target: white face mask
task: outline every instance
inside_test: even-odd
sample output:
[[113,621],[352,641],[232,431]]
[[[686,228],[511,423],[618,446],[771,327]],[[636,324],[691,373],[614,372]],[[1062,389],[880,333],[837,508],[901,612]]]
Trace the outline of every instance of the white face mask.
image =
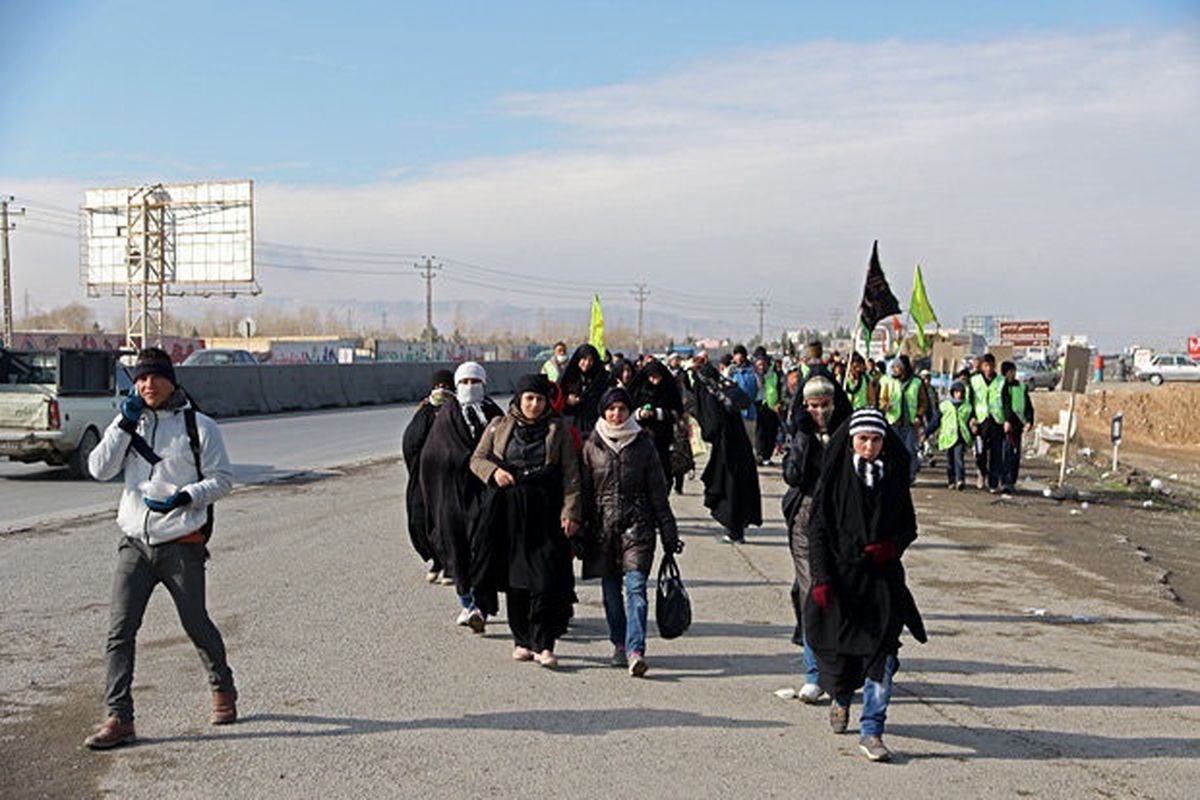
[[480,404],[484,398],[485,392],[485,385],[481,383],[467,384],[469,383],[458,383],[456,394],[459,402],[463,404]]

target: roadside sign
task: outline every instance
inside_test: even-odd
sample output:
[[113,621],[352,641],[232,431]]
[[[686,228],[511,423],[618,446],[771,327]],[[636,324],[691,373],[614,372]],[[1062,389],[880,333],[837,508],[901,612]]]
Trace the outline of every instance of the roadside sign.
[[1002,321],[998,323],[999,340],[1001,344],[1010,345],[1017,348],[1027,348],[1034,347],[1049,348],[1051,344],[1050,331],[1050,320],[1024,320],[1022,321]]
[[1111,440],[1115,445],[1122,440],[1123,428],[1123,414],[1119,412],[1112,417],[1110,436]]
[[1061,380],[1061,389],[1075,393],[1081,393],[1085,391],[1089,376],[1090,349],[1082,346],[1068,345]]
[[1200,360],[1200,336],[1189,336],[1187,344],[1187,350],[1189,358],[1196,360]]

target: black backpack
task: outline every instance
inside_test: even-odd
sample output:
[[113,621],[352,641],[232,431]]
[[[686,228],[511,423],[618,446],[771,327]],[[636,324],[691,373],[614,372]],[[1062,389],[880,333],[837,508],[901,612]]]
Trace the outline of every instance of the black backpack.
[[[201,460],[201,444],[199,436],[195,409],[193,405],[183,410],[185,425],[189,441],[189,446],[193,455],[198,480],[202,480],[204,476],[202,471]],[[207,518],[205,524],[201,529],[206,544],[211,537],[213,531],[214,511],[214,504],[209,503],[206,509]]]

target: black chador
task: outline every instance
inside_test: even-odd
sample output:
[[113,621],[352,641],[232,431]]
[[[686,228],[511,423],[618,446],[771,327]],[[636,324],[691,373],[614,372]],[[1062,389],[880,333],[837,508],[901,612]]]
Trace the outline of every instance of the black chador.
[[710,443],[709,461],[702,475],[704,487],[704,503],[715,520],[728,530],[732,538],[739,539],[747,526],[762,526],[760,490],[757,477],[757,466],[752,446],[737,408],[731,404],[727,395],[728,385],[710,363],[695,372],[695,395],[698,420],[704,440]]
[[[833,595],[827,608],[821,609],[810,595],[804,611],[805,632],[819,664],[821,686],[832,695],[841,695],[862,687],[865,676],[881,682],[887,657],[898,652],[900,631],[906,626],[919,642],[927,640],[923,623],[906,581],[899,555],[917,538],[916,521],[909,485],[909,454],[902,441],[888,428],[880,457],[883,475],[869,485],[857,472],[846,423],[836,431],[829,442],[809,529],[811,585],[828,584]],[[865,548],[890,539],[898,556],[880,566]]]
[[[469,534],[483,486],[469,470],[469,461],[483,431],[483,425],[476,426],[466,417],[462,406],[454,396],[445,401],[436,415],[420,457],[420,484],[430,522],[429,539],[446,574],[454,578],[460,596],[470,593],[469,575],[471,560]],[[503,413],[489,398],[481,404],[483,423]]]

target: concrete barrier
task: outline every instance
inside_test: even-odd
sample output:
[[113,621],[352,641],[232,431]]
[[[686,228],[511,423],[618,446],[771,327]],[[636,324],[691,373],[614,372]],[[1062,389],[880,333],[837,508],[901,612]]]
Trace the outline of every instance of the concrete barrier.
[[259,414],[267,411],[264,401],[259,366],[178,366],[176,372],[180,384],[203,412],[215,417],[222,417]]
[[[203,411],[215,417],[224,417],[416,401],[427,393],[433,372],[443,368],[453,370],[457,365],[449,362],[342,364],[177,367],[180,382]],[[488,374],[488,393],[495,395],[510,394],[518,376],[540,369],[536,362],[483,362]]]

